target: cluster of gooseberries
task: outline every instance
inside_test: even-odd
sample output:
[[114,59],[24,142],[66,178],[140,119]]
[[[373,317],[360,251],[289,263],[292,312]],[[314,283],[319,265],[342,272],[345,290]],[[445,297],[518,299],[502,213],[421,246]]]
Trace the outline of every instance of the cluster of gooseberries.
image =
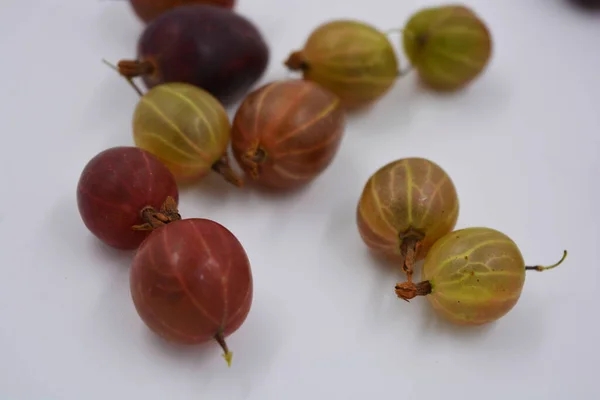
[[[550,266],[526,266],[519,248],[511,238],[497,230],[485,227],[473,227],[455,230],[459,212],[459,202],[455,185],[447,173],[436,163],[424,158],[402,158],[386,164],[373,173],[364,187],[357,208],[356,219],[361,238],[369,248],[378,253],[397,261],[406,275],[407,281],[395,284],[395,293],[401,299],[408,301],[418,296],[426,296],[434,308],[441,316],[454,323],[464,325],[480,325],[500,319],[515,306],[522,292],[527,270],[543,271],[558,266],[566,256],[566,250],[560,262]],[[422,279],[419,283],[413,280],[414,266],[417,261],[423,261]]]
[[[141,95],[131,118],[134,146],[118,146],[100,152],[85,165],[77,187],[78,210],[86,227],[97,239],[114,248],[135,251],[130,273],[131,298],[142,321],[163,339],[189,345],[216,340],[229,364],[232,357],[225,339],[243,324],[250,311],[253,295],[252,269],[244,248],[232,232],[217,222],[202,218],[182,218],[178,211],[179,189],[215,172],[236,187],[243,188],[246,178],[260,187],[287,191],[313,182],[333,161],[343,140],[347,113],[380,100],[401,76],[399,62],[387,34],[366,23],[349,20],[333,20],[316,27],[300,50],[293,51],[282,64],[301,73],[301,78],[273,81],[253,89],[266,70],[270,57],[268,45],[254,23],[237,12],[233,0],[129,0],[133,10],[146,25],[138,41],[136,57],[111,65]],[[480,323],[496,319],[514,306],[523,285],[526,268],[516,245],[500,232],[482,228],[453,232],[459,209],[456,189],[447,174],[436,164],[423,158],[400,159],[383,167],[368,180],[358,205],[357,222],[361,237],[370,248],[398,258],[408,280],[396,286],[396,294],[405,300],[425,294],[442,314],[460,322]],[[414,70],[425,85],[435,91],[457,91],[482,74],[491,57],[492,39],[484,22],[468,7],[456,5],[425,8],[411,16],[402,30],[402,46]],[[413,282],[413,265],[424,258],[423,282]],[[231,122],[225,108],[238,100],[242,100]],[[243,175],[232,168],[229,147]],[[145,83],[146,94],[133,81],[138,77]]]

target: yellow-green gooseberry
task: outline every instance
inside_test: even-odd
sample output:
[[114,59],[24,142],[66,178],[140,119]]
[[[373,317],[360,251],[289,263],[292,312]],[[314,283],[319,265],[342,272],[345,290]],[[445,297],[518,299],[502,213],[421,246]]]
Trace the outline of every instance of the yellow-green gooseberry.
[[207,91],[187,83],[164,83],[154,87],[142,96],[134,111],[133,120],[133,135],[136,146],[153,154],[168,167],[179,183],[191,183],[199,180],[212,171],[217,172],[233,185],[242,186],[242,180],[230,167],[227,149],[230,141],[231,125],[226,111],[221,103]]
[[436,242],[430,250],[424,262],[422,273],[422,281],[418,283],[406,282],[396,285],[395,291],[398,297],[407,301],[417,296],[425,296],[438,314],[455,324],[464,325],[479,325],[498,320],[513,309],[520,297],[525,281],[526,270],[544,271],[560,265],[567,256],[566,250],[560,262],[550,266],[526,266],[522,254],[514,241],[504,233],[490,228],[480,227],[472,227],[451,232]]
[[398,259],[407,275],[407,281],[412,283],[413,265],[424,258],[433,244],[439,239],[454,229],[459,213],[459,202],[455,186],[448,174],[437,164],[425,158],[405,158],[388,163],[376,171],[368,180],[363,190],[358,204],[356,216],[359,233],[365,244],[375,252],[394,259]]
[[386,34],[366,23],[353,20],[333,20],[318,26],[309,36],[301,50],[292,52],[285,64],[290,70],[301,71],[304,79],[315,82],[337,95],[346,109],[354,109],[369,105],[379,99],[392,88],[399,75],[399,60]]
[[490,31],[480,17],[470,8],[460,5],[444,5],[423,9],[412,15],[408,20],[403,30],[403,44],[404,52],[423,83],[427,86],[438,91],[454,91],[464,87],[476,78],[486,69],[492,54],[492,40]]

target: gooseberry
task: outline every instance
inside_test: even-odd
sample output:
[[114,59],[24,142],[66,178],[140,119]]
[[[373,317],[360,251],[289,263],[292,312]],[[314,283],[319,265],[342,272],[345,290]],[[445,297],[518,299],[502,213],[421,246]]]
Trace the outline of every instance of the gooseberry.
[[132,7],[137,16],[147,24],[165,12],[179,6],[191,4],[206,4],[223,7],[231,9],[234,8],[235,0],[129,0]]
[[454,323],[465,325],[479,325],[498,320],[509,312],[515,306],[521,295],[527,270],[543,271],[560,265],[567,256],[566,250],[559,262],[550,266],[526,266],[521,253],[515,242],[505,234],[494,229],[482,227],[473,227],[455,231],[446,235],[435,243],[425,259],[422,272],[423,281],[416,284],[407,282],[396,285],[396,293],[399,298],[409,300],[417,296],[426,296],[437,313]]
[[135,144],[153,154],[168,167],[178,182],[187,183],[196,181],[207,175],[211,170],[221,174],[228,182],[241,187],[242,181],[230,167],[227,148],[230,140],[231,126],[228,115],[222,104],[208,92],[192,85],[183,83],[166,83],[154,87],[142,96],[135,109],[133,117],[133,135]]
[[407,276],[408,282],[412,281],[413,267],[414,263],[423,259],[433,244],[439,239],[453,230],[458,218],[459,204],[457,193],[454,184],[446,172],[438,164],[423,158],[405,158],[388,163],[375,172],[368,180],[361,195],[357,210],[357,223],[360,235],[367,246],[374,251],[399,260]]
[[88,162],[81,173],[77,187],[77,201],[79,213],[87,229],[101,241],[112,247],[125,250],[134,249],[147,237],[151,227],[160,226],[166,222],[180,218],[177,211],[178,191],[175,179],[169,170],[150,153],[135,147],[113,147],[99,153]]
[[452,91],[457,90],[465,86],[481,74],[487,66],[491,57],[492,47],[492,41],[490,33],[484,22],[469,8],[459,5],[445,5],[423,9],[410,17],[404,28],[403,41],[404,50],[412,66],[417,72],[423,82],[432,89],[442,91]]
[[586,9],[593,10],[600,10],[600,0],[571,0],[573,3]]
[[262,75],[266,69],[269,57],[269,50],[260,32],[250,20],[228,9],[206,5],[188,5],[177,7],[164,13],[147,25],[138,42],[138,54],[136,60],[123,60],[118,63],[119,72],[128,79],[140,76],[148,89],[162,83],[171,82],[188,83],[199,87],[211,93],[224,104],[228,104],[236,100],[247,91]]
[[286,189],[300,186],[314,179],[328,167],[334,158],[340,145],[345,127],[345,116],[338,97],[315,83],[301,80],[287,80],[269,83],[255,90],[246,97],[238,109],[234,118],[231,137],[233,154],[241,167],[258,183],[271,188]]
[[399,75],[398,59],[392,46],[386,35],[374,27],[363,22],[351,20],[334,20],[318,26],[309,36],[302,50],[291,53],[285,64],[290,70],[301,71],[304,79],[313,81],[330,90],[339,97],[346,108],[351,109],[365,106],[374,102],[385,94],[391,89]]
[[192,218],[174,221],[154,230],[141,245],[135,255],[130,273],[130,288],[134,305],[140,317],[150,330],[167,341],[190,345],[203,343],[215,340],[223,349],[225,358],[230,365],[232,355],[224,339],[238,330],[245,320],[250,310],[253,296],[253,282],[250,264],[246,252],[238,240],[228,229],[216,222],[206,219]]

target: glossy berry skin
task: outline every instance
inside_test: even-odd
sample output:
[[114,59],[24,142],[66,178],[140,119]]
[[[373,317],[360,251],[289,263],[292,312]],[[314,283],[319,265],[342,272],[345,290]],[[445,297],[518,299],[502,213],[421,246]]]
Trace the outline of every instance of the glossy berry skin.
[[185,344],[200,344],[214,339],[219,333],[225,337],[236,331],[244,322],[250,310],[253,296],[253,282],[250,264],[246,253],[240,242],[228,229],[212,220],[194,218],[175,221],[154,230],[136,252],[130,272],[130,289],[135,308],[148,328],[167,341]]
[[114,147],[103,151],[91,159],[84,168],[80,177],[77,188],[77,202],[80,215],[85,225],[99,240],[112,247],[125,250],[136,249],[148,235],[148,231],[132,230],[132,226],[141,225],[147,222],[142,217],[141,212],[147,205],[159,210],[169,196],[178,202],[178,191],[175,179],[168,169],[150,153],[135,147]]
[[361,195],[357,210],[357,223],[360,235],[367,246],[377,252],[391,257],[404,256],[403,244],[410,240],[416,247],[415,262],[423,259],[433,244],[453,229],[457,221],[459,210],[459,202],[455,186],[446,172],[437,164],[429,160],[421,158],[405,158],[388,163],[375,172],[368,180]]
[[138,43],[138,58],[137,62],[121,61],[118,66],[124,76],[141,76],[147,88],[151,88],[161,83],[170,82],[179,82],[192,84],[211,93],[224,104],[228,104],[240,98],[263,74],[269,61],[269,49],[257,27],[245,17],[224,8],[205,5],[181,6],[166,12],[147,25]]
[[465,87],[483,73],[489,63],[492,52],[492,40],[490,32],[483,21],[470,9],[464,6],[445,5],[424,9],[414,14],[408,21],[404,29],[403,42],[404,50],[410,62],[418,74],[422,82],[431,89],[439,91],[455,91]]
[[398,61],[394,50],[386,35],[370,25],[359,21],[347,20],[335,20],[320,25],[309,36],[302,50],[292,53],[286,62],[288,69],[301,71],[304,79],[313,81],[333,92],[341,99],[344,107],[351,110],[372,104],[388,92],[394,84],[399,74]]
[[436,242],[425,259],[422,272],[422,279],[430,282],[432,288],[430,294],[426,296],[434,308],[440,315],[454,323],[464,325],[479,325],[497,320],[505,315],[515,306],[521,295],[525,280],[526,266],[521,253],[515,242],[503,233],[493,229],[476,227],[458,230],[445,236]]
[[133,137],[136,145],[150,152],[169,168],[179,183],[186,184],[200,180],[213,170],[221,173],[227,179],[237,184],[237,179],[228,167],[227,148],[230,140],[231,126],[226,110],[220,102],[209,93],[192,85],[181,83],[169,83],[156,86],[143,95],[135,109],[133,117]]
[[176,7],[193,4],[205,4],[223,7],[225,8],[232,9],[235,4],[235,0],[129,0],[132,8],[136,14],[143,22],[148,23],[164,13]]
[[235,158],[249,176],[260,185],[276,189],[290,189],[302,186],[315,179],[331,164],[340,146],[345,126],[345,114],[338,97],[327,90],[312,82],[300,80],[289,80],[272,82],[257,89],[248,95],[240,106],[234,118],[232,132],[232,147]]

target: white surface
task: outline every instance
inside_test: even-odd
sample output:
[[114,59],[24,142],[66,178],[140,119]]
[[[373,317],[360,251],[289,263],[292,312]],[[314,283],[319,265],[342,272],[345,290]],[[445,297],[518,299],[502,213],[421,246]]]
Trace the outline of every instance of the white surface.
[[[132,145],[130,118],[137,96],[125,82],[99,61],[104,57],[112,61],[132,56],[141,26],[124,1],[74,0],[2,0],[0,16],[2,146],[0,164],[2,189],[0,223],[0,400],[209,399],[290,400],[323,399],[567,399],[600,398],[596,369],[600,363],[598,306],[599,272],[600,73],[600,17],[575,11],[563,0],[468,1],[488,22],[495,39],[495,56],[486,74],[461,95],[442,97],[416,90],[413,75],[401,82],[367,115],[352,118],[342,147],[333,165],[307,190],[277,199],[253,191],[241,193],[212,177],[196,189],[182,193],[182,215],[213,218],[231,229],[245,245],[254,269],[255,295],[251,313],[242,328],[228,340],[234,354],[233,366],[228,370],[216,345],[192,349],[166,345],[149,333],[134,311],[128,288],[128,256],[104,248],[85,230],[76,208],[75,187],[82,168],[93,155],[112,145]],[[511,313],[495,324],[477,329],[457,329],[437,319],[423,298],[408,304],[394,298],[393,285],[402,275],[384,271],[368,253],[357,232],[354,216],[357,199],[368,176],[383,164],[399,157],[425,156],[441,164],[456,182],[461,202],[458,228],[480,224],[502,230],[516,240],[530,264],[554,262],[565,248],[571,253],[560,269],[541,274],[529,273],[522,299]],[[331,18],[359,17],[384,29],[400,27],[412,12],[436,1],[380,0],[240,0],[239,11],[256,21],[272,48],[270,69],[261,82],[288,76],[281,64],[290,51],[299,47],[315,26]]]

